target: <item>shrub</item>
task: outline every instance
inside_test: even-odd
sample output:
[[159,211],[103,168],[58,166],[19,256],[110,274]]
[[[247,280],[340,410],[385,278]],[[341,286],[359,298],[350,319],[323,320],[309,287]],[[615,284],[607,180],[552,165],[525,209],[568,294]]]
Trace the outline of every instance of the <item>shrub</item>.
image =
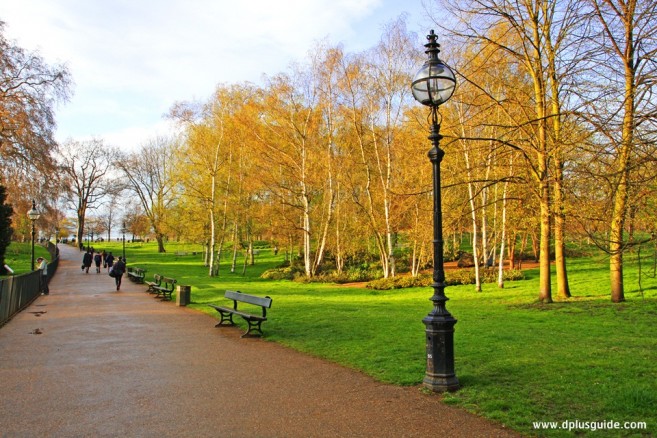
[[[368,283],[366,287],[377,290],[385,290],[412,287],[421,287],[430,286],[433,282],[432,275],[426,274],[422,274],[416,277],[406,276],[373,280]],[[460,285],[475,284],[475,275],[473,269],[460,269],[456,270],[451,270],[446,272],[446,285]],[[498,271],[494,269],[488,270],[481,270],[480,273],[482,283],[492,283],[497,282]],[[523,273],[519,270],[504,270],[503,277],[505,281],[512,281],[525,279]]]
[[291,266],[286,266],[267,270],[261,274],[261,278],[265,279],[276,280],[294,280],[299,272],[297,267]]
[[346,283],[370,281],[380,274],[363,267],[353,267],[341,273],[334,271],[324,273],[320,273],[314,277],[310,278],[306,277],[303,272],[299,272],[297,276],[295,276],[294,281],[305,283],[337,283],[342,284]]
[[365,286],[368,288],[378,290],[385,290],[412,287],[422,287],[431,285],[433,281],[431,275],[426,274],[422,274],[416,277],[410,276],[402,276],[379,279],[371,281]]

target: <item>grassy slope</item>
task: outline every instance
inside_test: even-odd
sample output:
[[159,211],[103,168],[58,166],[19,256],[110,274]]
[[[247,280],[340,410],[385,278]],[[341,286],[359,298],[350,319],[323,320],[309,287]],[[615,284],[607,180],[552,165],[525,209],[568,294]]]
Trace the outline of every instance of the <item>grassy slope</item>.
[[[31,243],[26,243],[12,242],[7,249],[5,256],[5,263],[13,270],[15,275],[23,274],[29,272],[31,267]],[[37,244],[35,247],[35,259],[41,256],[49,260],[50,256],[47,250],[42,246]]]

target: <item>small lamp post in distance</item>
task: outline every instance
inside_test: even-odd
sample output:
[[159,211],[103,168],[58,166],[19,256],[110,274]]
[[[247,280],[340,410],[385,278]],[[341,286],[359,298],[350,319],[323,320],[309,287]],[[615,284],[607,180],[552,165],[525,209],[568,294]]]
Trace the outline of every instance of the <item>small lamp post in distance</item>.
[[32,208],[28,211],[27,215],[31,222],[31,270],[34,271],[35,269],[35,223],[40,218],[40,214],[36,208],[35,200],[32,200]]
[[438,58],[439,46],[433,29],[427,36],[428,42],[425,46],[428,59],[414,76],[411,86],[413,96],[417,101],[430,108],[430,120],[431,126],[429,138],[433,146],[428,154],[432,166],[433,188],[433,285],[434,293],[430,299],[433,304],[433,310],[422,320],[426,327],[426,340],[427,366],[423,383],[425,387],[435,392],[456,391],[460,386],[454,370],[454,326],[457,321],[446,309],[445,280],[443,252],[441,186],[440,165],[445,152],[439,146],[441,140],[438,107],[451,98],[456,86],[456,79],[452,70]]

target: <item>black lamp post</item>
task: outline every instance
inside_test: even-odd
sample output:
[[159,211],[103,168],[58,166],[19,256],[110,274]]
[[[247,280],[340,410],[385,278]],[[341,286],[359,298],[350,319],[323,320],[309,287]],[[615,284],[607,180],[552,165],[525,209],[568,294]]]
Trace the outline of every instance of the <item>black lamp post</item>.
[[125,219],[122,223],[122,233],[123,251],[123,260],[125,264],[126,262],[125,243],[125,238],[126,226]]
[[36,205],[34,200],[32,200],[32,207],[27,214],[32,223],[31,234],[31,270],[34,271],[35,267],[35,222],[39,219],[40,215],[37,209],[36,210]]
[[433,295],[430,299],[433,303],[433,310],[423,319],[426,329],[427,368],[423,383],[425,387],[436,392],[453,391],[459,389],[459,383],[454,371],[454,326],[457,321],[446,309],[445,282],[443,251],[441,189],[440,164],[445,152],[438,147],[442,137],[439,132],[438,107],[451,97],[456,86],[455,76],[451,69],[438,58],[439,46],[435,33],[432,29],[427,37],[429,42],[425,45],[428,59],[414,77],[411,87],[414,98],[419,102],[430,107],[431,129],[429,137],[433,146],[428,154],[433,170],[433,256],[434,260],[433,277]]

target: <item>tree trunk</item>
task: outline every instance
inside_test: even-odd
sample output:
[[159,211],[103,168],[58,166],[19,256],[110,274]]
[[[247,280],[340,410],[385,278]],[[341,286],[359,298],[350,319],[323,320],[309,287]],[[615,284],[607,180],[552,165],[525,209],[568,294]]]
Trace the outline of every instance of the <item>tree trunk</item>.
[[620,178],[616,192],[612,219],[610,233],[609,251],[610,253],[610,271],[611,293],[611,300],[616,303],[625,301],[624,293],[623,274],[623,233],[625,217],[627,205],[627,194],[628,190],[627,183],[627,167],[621,173]]
[[623,235],[625,220],[627,216],[629,191],[630,155],[633,146],[635,91],[634,77],[635,73],[632,67],[625,65],[625,96],[622,139],[618,158],[617,171],[619,177],[614,198],[614,205],[610,230],[610,264],[611,300],[616,303],[625,301],[623,279],[623,262],[624,240]]
[[556,268],[557,296],[561,298],[570,298],[571,296],[567,275],[565,248],[565,215],[563,211],[563,202],[560,182],[555,184],[555,204],[557,207],[554,218],[555,260]]
[[472,228],[472,247],[474,263],[475,277],[475,291],[481,292],[482,288],[481,287],[480,270],[478,250],[478,228],[477,224],[475,200],[471,175],[469,160],[467,151],[464,151],[469,182],[468,183],[469,201],[471,210]]
[[84,244],[84,235],[85,215],[85,211],[80,209],[79,209],[77,214],[78,222],[77,235],[78,243],[78,247],[83,250]]
[[302,196],[304,208],[302,220],[303,243],[303,247],[304,267],[306,276],[310,278],[313,276],[312,264],[311,243],[310,219],[309,202],[306,196]]
[[[216,243],[215,239],[216,235],[215,224],[215,220],[213,208],[211,207],[209,212],[210,230],[209,255],[208,265],[209,267],[209,271],[208,275],[213,278],[215,269],[215,247]],[[213,191],[214,194],[214,188]]]
[[539,288],[539,301],[546,303],[552,303],[551,286],[550,248],[550,210],[548,188],[547,180],[542,180],[540,186],[541,190],[540,203],[540,221],[539,264],[540,273]]
[[[502,199],[502,216],[500,246],[498,269],[498,287],[503,289],[504,285],[504,258],[506,235],[506,224],[507,202],[508,181],[505,181],[503,188]],[[510,169],[511,175],[513,171],[513,162],[511,158]]]
[[516,241],[517,239],[517,235],[514,231],[509,238],[508,241],[508,250],[509,268],[514,269],[516,264],[515,255],[516,251],[515,250],[517,245]]
[[338,190],[338,198],[336,201],[336,209],[335,232],[336,247],[335,250],[336,270],[340,275],[343,271],[344,265],[344,258],[343,253],[341,232],[340,228],[341,224],[340,219],[340,210],[339,187]]
[[233,252],[231,264],[231,273],[234,273],[236,269],[237,256],[239,244],[238,246],[238,226],[237,219],[236,217],[233,229]]
[[158,245],[158,253],[165,253],[166,251],[164,244],[164,235],[163,235],[160,233],[156,233],[156,238]]
[[419,206],[416,201],[414,212],[415,220],[413,236],[413,245],[411,261],[411,275],[416,278],[419,274],[420,263],[421,253],[421,249],[419,239]]

